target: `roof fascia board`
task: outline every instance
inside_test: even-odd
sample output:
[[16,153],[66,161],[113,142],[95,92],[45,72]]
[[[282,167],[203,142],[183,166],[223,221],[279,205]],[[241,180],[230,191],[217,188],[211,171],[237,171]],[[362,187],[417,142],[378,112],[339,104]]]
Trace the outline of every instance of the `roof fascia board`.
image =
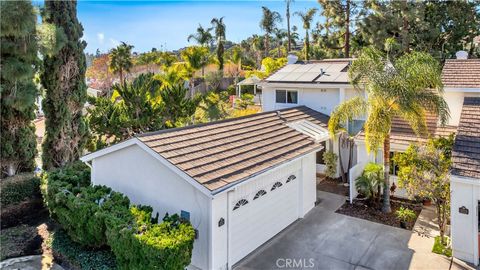
[[461,88],[453,87],[445,87],[444,90],[446,92],[457,92],[474,93],[480,93],[480,88],[465,88],[459,87]]
[[281,87],[300,88],[298,87],[305,88],[319,89],[324,88],[354,88],[351,84],[347,83],[327,84],[329,83],[288,83],[268,82],[264,82],[260,84],[263,87]]
[[86,162],[91,161],[91,160],[108,154],[125,148],[133,145],[137,145],[161,163],[192,185],[204,194],[209,198],[213,198],[212,192],[191,177],[174,165],[172,164],[164,158],[142,142],[137,138],[133,138],[128,140],[114,145],[98,151],[87,155],[80,158],[81,161]]
[[219,189],[215,190],[212,192],[214,196],[216,196],[222,193],[227,192],[234,190],[240,185],[242,185],[250,183],[250,182],[255,180],[264,175],[270,171],[274,169],[279,169],[287,165],[292,162],[294,162],[302,158],[311,153],[319,151],[324,148],[322,146],[318,146],[318,147],[314,149],[292,159],[287,160],[275,166],[267,168],[259,172],[242,179],[229,184]]
[[456,182],[466,184],[480,186],[480,179],[468,177],[461,176],[453,174],[451,174],[451,180],[452,182]]
[[136,144],[135,139],[137,138],[133,138],[127,140],[108,147],[94,152],[81,157],[80,156],[80,160],[83,162],[87,162],[92,160],[98,157],[104,156],[105,155],[125,148],[132,145]]

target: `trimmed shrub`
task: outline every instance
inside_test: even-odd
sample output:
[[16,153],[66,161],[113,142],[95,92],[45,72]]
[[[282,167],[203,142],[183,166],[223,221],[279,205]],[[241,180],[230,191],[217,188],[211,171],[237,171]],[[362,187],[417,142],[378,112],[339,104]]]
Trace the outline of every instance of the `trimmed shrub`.
[[65,169],[51,171],[43,175],[42,182],[42,191],[45,202],[48,207],[52,217],[59,223],[60,223],[72,240],[82,245],[92,247],[101,247],[106,245],[105,224],[105,219],[109,211],[115,208],[123,208],[128,209],[129,205],[129,199],[122,194],[113,191],[109,188],[104,186],[89,186],[89,181],[85,178],[90,176],[89,169],[78,165],[74,165]]
[[15,204],[17,204],[23,201],[37,197],[40,195],[40,179],[32,173],[23,173],[14,176],[5,178],[0,181],[0,198],[1,206],[4,207]]
[[46,242],[47,246],[53,251],[55,257],[62,262],[62,265],[66,264],[72,268],[86,270],[96,269],[101,270],[110,270],[117,269],[116,264],[115,256],[109,249],[95,250],[83,247],[79,244],[72,241],[65,231],[61,230],[56,230],[55,232],[51,233]]
[[91,175],[88,169],[77,164],[63,169],[50,172],[43,174],[41,190],[52,217],[60,223],[72,240],[85,247],[99,248],[108,244],[116,257],[118,267],[124,269],[183,269],[190,264],[195,235],[195,231],[189,222],[180,219],[178,215],[166,216],[162,223],[158,224],[158,215],[152,219],[153,208],[146,206],[131,206],[127,197],[104,186],[90,186],[90,181],[85,179]]
[[181,219],[176,214],[171,216],[166,215],[162,223],[158,224],[150,219],[151,215],[151,208],[147,207],[140,208],[136,207],[132,207],[129,212],[118,212],[107,220],[107,235],[108,243],[116,256],[118,265],[120,269],[183,269],[190,264],[195,236],[195,231],[189,222]]

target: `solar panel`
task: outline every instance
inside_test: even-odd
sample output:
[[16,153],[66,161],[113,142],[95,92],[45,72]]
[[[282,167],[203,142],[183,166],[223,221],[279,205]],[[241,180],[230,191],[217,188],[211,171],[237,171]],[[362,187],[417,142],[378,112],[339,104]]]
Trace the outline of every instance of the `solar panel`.
[[320,73],[318,72],[305,72],[295,81],[300,82],[311,82],[316,79],[315,78],[319,76]]
[[332,64],[328,67],[327,72],[333,72],[331,73],[337,72],[341,72],[344,68],[348,66],[348,63],[344,62],[342,63],[330,63]]
[[315,80],[315,82],[335,82],[335,80],[339,75],[340,77],[340,72],[333,73],[329,72],[324,74]]
[[348,66],[348,62],[335,63],[327,62],[321,63],[297,64],[287,65],[281,69],[271,76],[266,79],[267,81],[290,82],[348,82],[348,76],[346,72],[341,72],[344,68]]

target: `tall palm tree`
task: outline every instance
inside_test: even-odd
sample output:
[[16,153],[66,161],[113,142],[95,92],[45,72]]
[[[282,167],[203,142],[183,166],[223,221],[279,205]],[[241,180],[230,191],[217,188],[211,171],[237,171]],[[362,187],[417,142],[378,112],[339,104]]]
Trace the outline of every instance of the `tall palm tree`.
[[216,49],[217,59],[219,63],[219,69],[223,71],[224,61],[223,57],[224,51],[224,44],[226,37],[226,26],[223,20],[224,16],[220,18],[214,18],[211,20],[211,24],[212,24],[215,31],[215,35],[217,48]]
[[201,24],[199,24],[199,26],[197,28],[196,33],[188,35],[187,41],[189,41],[192,39],[193,39],[199,44],[203,46],[210,46],[213,40],[213,37],[211,33],[212,28],[203,28]]
[[260,28],[265,31],[265,56],[268,56],[269,51],[270,47],[269,44],[270,36],[273,32],[276,27],[276,24],[282,21],[281,15],[277,12],[276,11],[272,11],[266,7],[262,6],[263,15],[261,20],[260,23]]
[[204,75],[204,67],[210,63],[210,57],[208,48],[204,47],[196,46],[191,46],[182,51],[181,54],[182,59],[187,63],[187,66],[190,72],[190,90],[193,97],[193,81],[194,75],[196,70],[202,69],[202,78]]
[[393,62],[389,60],[388,49],[386,54],[372,47],[363,50],[358,59],[354,61],[348,71],[351,82],[357,88],[364,87],[368,97],[359,96],[351,99],[338,106],[331,115],[329,123],[329,132],[334,135],[340,127],[355,117],[362,116],[367,116],[364,128],[367,151],[376,153],[383,146],[384,175],[383,202],[382,212],[390,212],[390,183],[389,179],[390,159],[390,135],[393,118],[398,117],[406,121],[418,135],[427,134],[426,119],[426,113],[433,113],[439,117],[441,124],[445,124],[450,115],[447,103],[443,98],[443,91],[439,63],[429,54],[418,52],[413,52],[402,56]]
[[288,46],[288,52],[292,51],[291,50],[291,40],[290,23],[290,4],[295,0],[285,0],[286,4],[286,12],[287,24],[287,28]]
[[120,78],[120,83],[125,83],[124,72],[129,72],[131,67],[133,66],[131,55],[131,51],[134,46],[128,44],[122,41],[121,44],[115,48],[111,50],[109,55],[110,59],[109,68],[113,73],[118,73]]
[[309,31],[313,17],[317,11],[317,9],[315,8],[311,8],[305,12],[298,11],[293,14],[296,15],[300,17],[303,23],[303,28],[305,29],[306,33],[304,42],[305,46],[304,48],[305,50],[305,61],[309,61]]

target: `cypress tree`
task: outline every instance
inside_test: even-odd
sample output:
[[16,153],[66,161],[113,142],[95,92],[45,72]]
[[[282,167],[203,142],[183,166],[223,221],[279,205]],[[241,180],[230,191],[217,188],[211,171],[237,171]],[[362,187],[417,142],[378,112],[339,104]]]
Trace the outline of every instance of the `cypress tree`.
[[46,119],[46,133],[42,147],[43,149],[42,160],[44,170],[62,166],[79,158],[86,144],[88,129],[82,113],[87,96],[85,79],[86,65],[86,60],[83,52],[87,42],[81,40],[83,29],[77,18],[77,1],[45,1],[44,16],[44,22],[55,26],[57,30],[64,32],[65,40],[61,45],[56,53],[51,55],[45,55],[41,81],[46,91],[46,96],[43,102],[43,107]]
[[0,43],[1,49],[1,66],[0,99],[1,105],[0,136],[1,150],[0,160],[2,172],[1,176],[11,176],[23,171],[32,171],[35,165],[36,145],[35,128],[32,122],[35,116],[35,100],[38,91],[34,81],[35,72],[38,64],[36,34],[36,14],[30,1],[0,1],[1,19]]

